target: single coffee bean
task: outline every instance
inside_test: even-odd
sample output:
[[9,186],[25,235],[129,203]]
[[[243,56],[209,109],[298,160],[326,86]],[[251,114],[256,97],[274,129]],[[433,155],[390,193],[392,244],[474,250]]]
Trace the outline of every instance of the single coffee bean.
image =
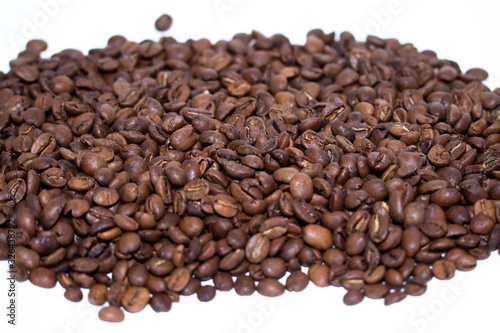
[[300,271],[293,271],[288,277],[286,281],[286,289],[291,292],[292,291],[300,292],[306,288],[309,282],[309,280],[308,276],[304,273]]
[[79,302],[83,299],[83,295],[81,289],[79,288],[69,288],[65,291],[64,296],[65,298],[72,302]]
[[119,198],[119,194],[117,193],[119,192],[114,189],[110,188],[99,188],[95,193],[93,197],[93,201],[98,205],[107,207],[113,205],[118,202]]
[[256,289],[254,280],[251,277],[243,275],[238,277],[235,282],[235,292],[240,296],[248,296],[252,295],[255,291]]
[[56,273],[54,271],[44,267],[37,267],[30,271],[29,278],[30,282],[37,286],[44,288],[51,288],[55,287],[57,281],[56,277]]
[[329,278],[329,268],[325,265],[317,264],[310,266],[308,273],[310,280],[317,286],[322,288],[327,286],[330,285]]
[[262,262],[266,258],[269,253],[270,247],[270,241],[268,237],[261,234],[254,234],[248,241],[245,250],[246,257],[249,262],[256,264]]
[[161,294],[155,294],[151,299],[150,304],[152,308],[155,312],[169,312],[172,306],[172,302],[170,298],[167,294],[163,293],[159,293]]
[[122,322],[125,318],[123,311],[118,307],[116,306],[107,306],[109,307],[105,307],[100,310],[98,315],[101,320],[109,322]]
[[197,290],[197,297],[199,301],[204,302],[208,302],[212,300],[215,296],[216,295],[216,291],[215,287],[211,286],[203,286]]
[[311,246],[321,250],[325,250],[329,248],[333,245],[333,236],[331,231],[326,228],[316,225],[309,224],[305,226],[303,230],[303,238],[305,242]]
[[361,291],[357,290],[348,290],[346,294],[344,296],[343,301],[345,305],[352,306],[358,304],[363,300],[364,296],[364,295]]
[[129,312],[138,312],[144,308],[149,302],[149,292],[146,288],[138,287],[129,287],[129,288],[124,295],[122,300],[122,304],[125,310]]
[[91,304],[99,306],[104,304],[107,300],[107,288],[105,285],[101,284],[95,284],[89,289],[88,299]]
[[285,287],[278,281],[274,279],[268,278],[264,279],[258,283],[257,290],[258,293],[264,296],[271,297],[275,297],[280,296],[284,293]]
[[464,254],[466,255],[461,255],[455,260],[456,269],[462,271],[469,271],[475,268],[477,263],[477,260],[475,256]]
[[436,278],[441,279],[439,280],[451,279],[455,274],[455,268],[456,270],[455,264],[449,261],[445,260],[439,260],[433,263],[432,272]]
[[156,20],[155,24],[155,28],[159,31],[166,31],[171,27],[172,23],[172,19],[169,15],[165,14],[163,14]]

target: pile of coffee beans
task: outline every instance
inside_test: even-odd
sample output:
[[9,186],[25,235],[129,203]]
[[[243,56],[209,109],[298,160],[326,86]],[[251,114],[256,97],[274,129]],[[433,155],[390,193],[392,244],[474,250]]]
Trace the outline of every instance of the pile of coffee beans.
[[[456,62],[438,59],[433,51],[419,52],[414,46],[372,36],[359,43],[346,31],[339,36],[316,29],[309,32],[304,45],[294,45],[282,34],[267,37],[256,31],[213,44],[206,39],[178,42],[169,36],[137,43],[115,35],[103,49],[91,49],[87,55],[71,48],[45,59],[39,56],[48,46],[41,40],[30,41],[6,74],[0,72],[0,260],[8,259],[8,221],[15,221],[16,278],[49,289],[60,283],[68,300],[81,301],[83,289],[89,289],[88,302],[102,307],[98,317],[111,322],[124,320],[124,312],[138,312],[147,306],[164,313],[183,296],[196,295],[201,302],[211,301],[218,292],[233,290],[243,297],[257,292],[270,297],[305,289],[310,281],[318,287],[336,286],[346,288],[344,303],[352,306],[367,298],[383,299],[387,305],[424,293],[431,278],[451,279],[457,271],[471,270],[500,246],[500,89],[492,91],[482,83],[489,74],[477,68],[462,72]],[[168,29],[172,20],[165,16],[156,23],[159,30]]]

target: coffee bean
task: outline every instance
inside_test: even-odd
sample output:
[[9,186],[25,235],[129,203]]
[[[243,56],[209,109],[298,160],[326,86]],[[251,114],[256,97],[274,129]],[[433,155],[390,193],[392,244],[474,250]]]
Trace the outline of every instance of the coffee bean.
[[257,290],[258,293],[264,296],[271,297],[275,297],[280,296],[284,293],[285,287],[278,281],[274,279],[269,278],[265,278],[258,283]]
[[88,299],[91,304],[99,306],[104,304],[107,300],[107,288],[105,285],[101,284],[96,284],[92,286],[91,287],[88,295]]
[[457,270],[464,271],[469,271],[475,268],[476,266],[477,261],[475,257],[474,256],[465,254],[466,255],[461,255],[456,259],[455,263]]
[[329,270],[327,266],[319,264],[315,264],[310,267],[308,273],[310,280],[317,286],[322,288],[330,285],[329,276]]
[[349,290],[344,296],[343,300],[344,304],[351,306],[358,304],[363,300],[364,296],[364,295],[361,291],[357,290]]
[[391,292],[386,294],[384,299],[384,303],[386,306],[394,304],[399,302],[406,298],[406,294],[400,291],[394,291],[396,292]]
[[156,294],[151,298],[151,302],[150,302],[152,309],[156,312],[166,312],[170,311],[172,304],[172,302],[170,298],[167,294],[162,293],[160,294]]
[[495,225],[495,221],[488,215],[484,214],[478,214],[480,215],[476,215],[471,219],[470,224],[471,231],[472,231],[478,234],[485,235],[490,233],[493,229]]
[[114,189],[110,188],[98,188],[93,197],[93,201],[98,205],[108,207],[106,206],[111,206],[115,204],[119,200],[119,196],[118,192]]
[[54,271],[44,267],[39,267],[35,268],[30,271],[29,278],[30,282],[37,286],[44,288],[51,288],[55,287],[57,281],[56,279],[56,275]]
[[109,307],[105,307],[100,310],[98,315],[101,320],[109,322],[120,322],[124,320],[125,319],[123,311],[118,307],[116,306],[107,306]]
[[171,27],[172,23],[172,19],[169,15],[165,14],[163,14],[156,20],[155,24],[155,28],[159,31],[166,31]]
[[321,250],[325,250],[329,248],[333,245],[333,241],[332,232],[326,228],[316,225],[306,225],[303,230],[303,238],[306,243],[316,248]]
[[199,301],[204,302],[208,302],[212,300],[215,296],[216,295],[216,291],[215,287],[211,286],[203,286],[197,290],[197,297]]
[[189,281],[190,273],[187,269],[183,268],[178,268],[173,271],[170,275],[167,281],[167,285],[168,289],[173,290],[171,291],[177,292],[181,291],[188,283]]
[[139,287],[130,287],[126,292],[123,297],[122,302],[123,308],[129,312],[138,312],[142,310],[149,302],[149,290],[145,288]]
[[254,234],[248,241],[245,250],[246,257],[249,262],[256,264],[262,262],[266,258],[269,253],[270,247],[270,241],[268,237],[261,234]]
[[452,262],[445,260],[439,260],[433,263],[432,272],[436,278],[441,279],[439,280],[451,279],[455,274],[455,266]]
[[313,195],[313,183],[311,179],[308,175],[301,173],[297,173],[290,181],[289,186],[290,184],[290,191],[294,198],[303,199],[307,201],[310,201]]
[[83,295],[81,289],[79,288],[69,288],[65,291],[64,296],[65,298],[72,302],[79,302],[83,299]]
[[235,291],[238,295],[243,296],[248,296],[252,295],[255,291],[256,289],[254,280],[251,277],[243,275],[238,277],[235,282]]

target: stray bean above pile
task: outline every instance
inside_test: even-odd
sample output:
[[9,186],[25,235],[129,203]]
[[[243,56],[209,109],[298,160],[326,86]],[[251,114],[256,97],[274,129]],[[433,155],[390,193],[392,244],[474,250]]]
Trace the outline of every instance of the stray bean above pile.
[[[257,292],[270,297],[305,289],[310,281],[318,287],[336,286],[346,288],[344,303],[352,306],[367,298],[383,299],[386,306],[424,293],[431,278],[451,279],[457,271],[471,270],[500,246],[500,88],[492,91],[482,83],[489,75],[479,67],[462,72],[456,62],[438,59],[434,51],[419,52],[413,45],[371,36],[361,43],[346,31],[337,36],[317,29],[308,32],[305,45],[294,45],[282,34],[267,37],[256,31],[212,44],[206,39],[179,42],[168,36],[136,43],[119,36],[110,37],[107,47],[89,50],[88,55],[70,48],[45,59],[39,55],[48,47],[42,40],[31,40],[17,59],[10,61],[11,70],[0,77],[0,260],[7,260],[10,247],[7,224],[15,222],[16,279],[49,289],[60,283],[69,301],[82,301],[82,289],[89,289],[88,302],[103,307],[98,314],[103,321],[124,321],[124,312],[139,312],[149,304],[155,312],[166,312],[183,296],[196,295],[201,302],[212,301],[217,292],[233,290],[243,297]],[[173,20],[165,14],[154,24],[158,30],[167,31]]]

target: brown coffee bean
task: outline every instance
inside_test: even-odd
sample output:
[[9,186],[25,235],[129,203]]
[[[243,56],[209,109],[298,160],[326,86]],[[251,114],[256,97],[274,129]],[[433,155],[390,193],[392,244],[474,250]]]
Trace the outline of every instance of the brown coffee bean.
[[107,300],[107,288],[105,285],[101,284],[96,284],[92,286],[91,287],[88,295],[88,299],[91,304],[99,306],[104,304]]
[[164,293],[159,293],[161,294],[156,294],[151,298],[151,302],[150,302],[152,309],[156,312],[166,312],[170,311],[172,305],[172,301],[168,295]]
[[68,187],[75,191],[87,191],[94,187],[95,182],[92,178],[84,176],[77,176],[79,177],[74,177],[70,179],[67,183]]
[[474,216],[473,216],[470,222],[470,227],[473,232],[478,234],[485,235],[490,233],[493,229],[495,225],[495,221],[489,216],[485,214],[479,214]]
[[93,201],[98,205],[107,207],[110,206],[114,205],[119,200],[119,196],[118,191],[112,188],[98,188],[93,197]]
[[278,281],[274,279],[269,278],[265,278],[259,282],[257,288],[257,292],[262,295],[268,297],[275,297],[280,296],[284,293],[285,287]]
[[406,294],[400,291],[394,291],[396,292],[391,292],[386,294],[384,299],[384,303],[386,306],[394,304],[399,302],[406,298]]
[[477,263],[477,260],[475,256],[464,254],[466,255],[461,255],[456,259],[455,263],[457,270],[462,271],[469,271],[475,268]]
[[346,294],[344,296],[343,301],[345,305],[352,306],[358,304],[363,300],[364,296],[364,295],[361,291],[357,290],[348,290]]
[[316,225],[309,224],[305,226],[303,230],[303,238],[306,243],[316,248],[321,250],[325,250],[329,248],[333,245],[333,236],[331,231],[326,228]]
[[197,290],[197,297],[199,301],[204,302],[208,302],[212,300],[215,296],[216,295],[216,291],[215,287],[211,286],[203,286]]
[[308,273],[310,280],[317,286],[322,288],[330,285],[329,276],[329,268],[325,265],[317,264],[310,266]]
[[64,296],[65,298],[72,302],[79,302],[83,299],[83,295],[81,289],[79,288],[69,288],[65,291]]
[[217,194],[214,198],[213,204],[213,208],[216,213],[222,216],[227,218],[231,218],[235,216],[238,212],[238,205],[236,200],[229,195],[221,194]]
[[122,235],[118,241],[117,246],[118,251],[124,254],[132,253],[138,250],[140,247],[141,242],[140,237],[138,234],[131,232],[127,232]]
[[109,307],[105,307],[100,310],[98,315],[101,320],[109,322],[122,322],[125,318],[123,311],[118,307],[116,306],[107,306]]
[[188,284],[190,276],[190,272],[185,268],[178,268],[173,271],[172,272],[167,280],[167,285],[168,289],[178,293],[180,291]]
[[292,291],[300,292],[306,288],[309,282],[309,280],[308,276],[304,273],[300,271],[293,271],[288,277],[286,281],[286,289],[291,292]]
[[268,237],[261,234],[255,234],[249,239],[245,248],[245,252],[247,260],[252,263],[256,264],[262,262],[266,258],[269,253],[270,247],[270,241]]
[[238,276],[235,282],[234,289],[235,287],[235,292],[240,296],[248,296],[252,295],[255,291],[256,289],[254,280],[251,277],[242,275],[244,276]]
[[57,281],[56,277],[56,273],[54,271],[44,267],[39,267],[35,268],[30,271],[29,278],[30,282],[37,286],[44,288],[51,288],[55,287]]
[[146,288],[138,287],[129,287],[129,288],[124,295],[122,300],[122,304],[125,310],[129,312],[138,312],[142,310],[149,302],[149,292]]
[[303,173],[298,173],[292,177],[289,184],[290,186],[290,191],[294,198],[303,199],[307,201],[310,201],[312,197],[314,192],[313,183],[310,177]]
[[441,279],[439,280],[451,279],[455,274],[455,264],[449,261],[445,260],[439,260],[433,263],[432,272],[436,278]]
[[165,14],[163,14],[156,20],[155,24],[155,28],[159,31],[166,31],[171,27],[172,23],[172,19],[169,15]]

